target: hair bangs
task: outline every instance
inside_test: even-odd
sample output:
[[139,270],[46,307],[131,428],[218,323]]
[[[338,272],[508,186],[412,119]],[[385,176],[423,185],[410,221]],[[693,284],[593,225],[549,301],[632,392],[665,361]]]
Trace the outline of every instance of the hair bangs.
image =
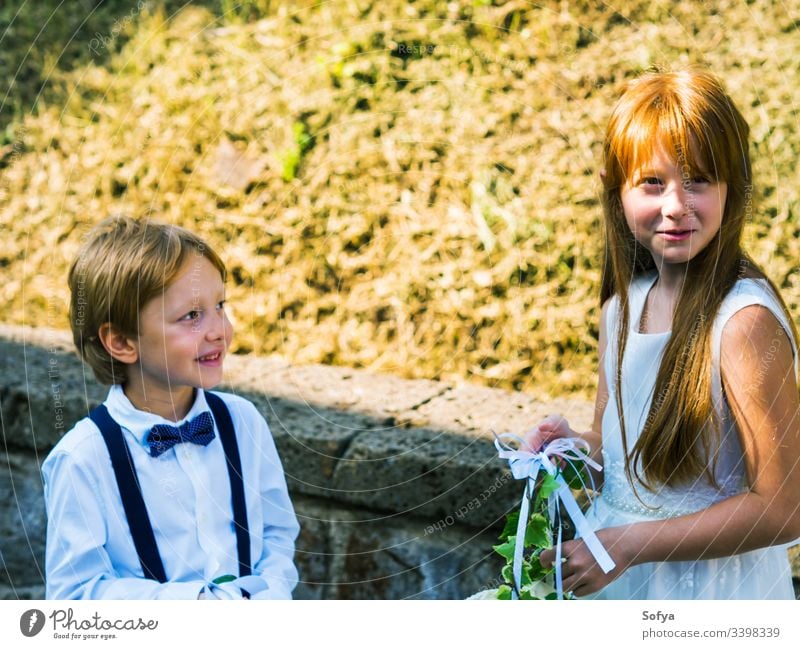
[[609,162],[614,161],[618,176],[613,184],[619,187],[632,180],[636,172],[648,166],[657,153],[663,152],[680,166],[682,175],[687,183],[699,175],[715,182],[728,179],[728,170],[724,164],[726,157],[724,147],[718,138],[712,138],[708,135],[717,129],[709,125],[702,114],[689,110],[674,92],[662,91],[631,106],[625,123],[620,125],[610,139]]

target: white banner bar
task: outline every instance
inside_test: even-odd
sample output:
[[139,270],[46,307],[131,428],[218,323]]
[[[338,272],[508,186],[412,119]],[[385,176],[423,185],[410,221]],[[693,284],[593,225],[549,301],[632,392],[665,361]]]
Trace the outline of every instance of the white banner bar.
[[385,649],[441,646],[498,647],[547,642],[557,646],[592,646],[597,642],[623,647],[638,645],[696,647],[800,647],[800,602],[654,602],[528,601],[508,602],[484,601],[305,601],[288,602],[248,601],[165,602],[139,601],[84,602],[0,601],[0,638],[3,647],[87,646],[116,648],[167,647],[187,649],[221,643],[225,646],[270,646],[292,647],[325,646],[370,647]]

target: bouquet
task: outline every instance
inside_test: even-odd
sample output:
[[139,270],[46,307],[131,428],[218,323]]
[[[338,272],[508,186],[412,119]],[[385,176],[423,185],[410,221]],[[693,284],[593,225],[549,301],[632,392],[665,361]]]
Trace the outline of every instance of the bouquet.
[[[499,436],[495,435],[495,444],[502,459],[508,459],[513,476],[526,481],[520,509],[508,515],[505,526],[500,536],[501,543],[493,547],[507,561],[501,572],[501,585],[497,588],[479,592],[468,599],[564,599],[561,577],[561,546],[564,529],[570,519],[603,570],[607,572],[613,569],[614,563],[586,522],[585,518],[572,493],[571,489],[582,490],[591,502],[588,485],[593,483],[587,467],[602,470],[588,455],[589,445],[583,440],[568,438],[554,440],[537,453],[524,450],[524,443],[515,435],[506,434]],[[552,548],[555,543],[556,557],[552,567],[544,568],[539,559],[542,550]],[[504,438],[518,442],[516,449],[505,443]],[[568,592],[565,598],[572,599]]]

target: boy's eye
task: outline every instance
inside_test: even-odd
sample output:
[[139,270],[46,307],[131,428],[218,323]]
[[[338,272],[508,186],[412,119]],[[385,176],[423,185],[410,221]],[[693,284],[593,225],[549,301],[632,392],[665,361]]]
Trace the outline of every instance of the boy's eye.
[[226,300],[223,300],[217,303],[217,309],[223,309],[225,308]]
[[199,318],[201,314],[199,310],[192,310],[186,314],[180,319],[183,320],[195,320]]

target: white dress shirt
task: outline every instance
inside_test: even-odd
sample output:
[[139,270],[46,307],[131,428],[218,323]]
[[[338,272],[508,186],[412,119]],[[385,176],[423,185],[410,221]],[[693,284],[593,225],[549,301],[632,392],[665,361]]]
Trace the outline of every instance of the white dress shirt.
[[[48,521],[46,555],[46,597],[50,599],[196,599],[204,585],[215,578],[227,574],[238,576],[238,555],[233,521],[230,481],[219,433],[207,446],[181,442],[155,459],[149,455],[144,437],[156,423],[177,426],[209,409],[203,391],[197,389],[195,401],[186,417],[177,423],[135,408],[118,385],[111,388],[105,403],[111,417],[120,425],[133,460],[168,581],[163,584],[145,578],[133,542],[105,442],[95,424],[88,417],[78,422],[51,451],[42,467]],[[251,543],[252,574],[262,577],[269,587],[258,598],[289,599],[299,577],[293,562],[294,542],[300,529],[288,494],[280,459],[265,420],[250,402],[235,395],[214,392],[223,399],[231,415],[240,452]]]

